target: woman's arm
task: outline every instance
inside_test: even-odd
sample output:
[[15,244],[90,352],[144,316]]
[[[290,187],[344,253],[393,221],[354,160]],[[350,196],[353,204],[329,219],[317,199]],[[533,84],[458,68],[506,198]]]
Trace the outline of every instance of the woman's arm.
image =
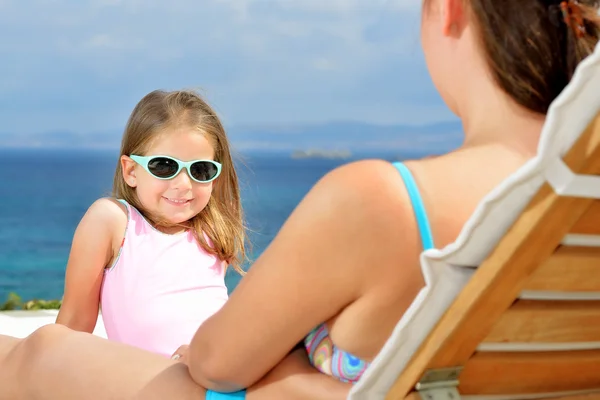
[[113,252],[115,232],[118,226],[125,226],[127,217],[119,205],[109,199],[100,199],[92,204],[80,222],[75,232],[66,270],[64,295],[63,300],[56,322],[75,330],[91,333],[94,329],[98,318],[99,298],[104,269],[113,257]]
[[275,399],[298,400],[329,400],[346,399],[352,386],[348,383],[344,383],[322,373],[310,365],[306,352],[301,349],[294,351],[287,356],[273,369],[247,391],[247,400]]
[[390,237],[390,231],[398,231],[398,226],[403,226],[402,213],[397,211],[406,201],[401,188],[389,182],[401,181],[391,164],[378,161],[364,161],[347,165],[330,173],[317,183],[290,216],[276,237],[240,282],[223,308],[204,323],[191,341],[189,366],[192,377],[202,386],[219,391],[233,391],[252,385],[274,367],[314,327],[338,315],[346,307],[364,295],[375,281],[380,282],[382,268],[397,265],[401,258],[400,237]]
[[[325,400],[346,399],[352,384],[344,383],[317,370],[310,363],[302,341],[279,363],[253,386],[247,390],[247,399],[265,399],[308,400]],[[189,345],[182,345],[175,353],[179,362],[187,365],[189,360]]]

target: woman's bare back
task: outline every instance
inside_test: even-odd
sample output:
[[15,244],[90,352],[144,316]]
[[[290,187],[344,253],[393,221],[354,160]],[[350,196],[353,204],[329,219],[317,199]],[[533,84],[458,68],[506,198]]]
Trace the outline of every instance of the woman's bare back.
[[[381,232],[378,238],[364,236],[365,246],[377,246],[382,253],[382,263],[373,266],[373,272],[365,281],[366,286],[363,295],[328,322],[331,338],[337,347],[368,361],[372,360],[391,334],[392,330],[424,284],[419,262],[422,246],[412,207],[403,182],[398,172],[391,164],[374,161],[368,161],[375,174],[380,174],[381,191],[364,193],[366,197],[378,197],[365,202],[378,202],[385,219],[390,220],[380,224]],[[427,212],[436,248],[442,248],[455,241],[462,228],[483,198],[494,188],[526,162],[532,154],[521,154],[501,146],[482,146],[458,151],[441,156],[406,162],[416,182]]]

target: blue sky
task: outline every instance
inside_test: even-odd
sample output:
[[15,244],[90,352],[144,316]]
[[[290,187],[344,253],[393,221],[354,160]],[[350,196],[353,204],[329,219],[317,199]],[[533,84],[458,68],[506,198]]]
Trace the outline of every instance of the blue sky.
[[309,123],[346,120],[383,124],[420,124],[454,119],[435,92],[425,68],[419,42],[420,1],[408,0],[141,0],[0,0],[0,106],[1,132],[14,134],[66,130],[82,133],[121,129],[136,102],[146,93],[157,88],[171,89],[185,87],[199,88],[216,108],[226,124],[231,126]]

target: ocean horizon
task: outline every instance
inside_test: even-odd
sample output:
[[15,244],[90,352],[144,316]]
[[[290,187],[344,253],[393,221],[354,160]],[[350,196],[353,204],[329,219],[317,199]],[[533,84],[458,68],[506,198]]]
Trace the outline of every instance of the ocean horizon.
[[[37,299],[60,299],[63,293],[64,275],[73,235],[77,225],[89,206],[98,198],[110,196],[114,171],[118,156],[118,150],[70,149],[0,148],[0,153],[10,172],[3,179],[3,194],[0,198],[0,297],[1,305],[12,291],[24,300]],[[254,260],[262,253],[300,200],[321,177],[331,170],[345,163],[365,158],[402,159],[424,156],[423,151],[373,151],[338,159],[292,157],[289,152],[255,152],[241,152],[236,161],[251,246],[249,260]],[[230,268],[226,276],[226,284],[231,293],[241,276]]]

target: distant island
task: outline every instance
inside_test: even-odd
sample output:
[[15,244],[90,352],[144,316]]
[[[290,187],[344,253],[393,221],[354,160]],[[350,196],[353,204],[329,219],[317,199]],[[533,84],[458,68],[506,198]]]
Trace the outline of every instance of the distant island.
[[333,150],[311,149],[306,150],[296,150],[292,152],[291,157],[293,159],[321,158],[322,159],[347,159],[351,157],[352,153],[348,150]]
[[[300,159],[312,158],[343,159],[367,152],[398,151],[405,155],[408,151],[434,153],[446,152],[459,146],[462,142],[462,124],[458,121],[449,121],[423,125],[380,125],[349,121],[313,124],[261,125],[236,126],[228,127],[228,135],[233,147],[240,151],[271,151],[284,152],[294,158]],[[116,128],[110,131],[87,132],[51,131],[27,134],[19,133],[0,132],[0,148],[85,148],[118,150],[121,140],[122,128]]]

